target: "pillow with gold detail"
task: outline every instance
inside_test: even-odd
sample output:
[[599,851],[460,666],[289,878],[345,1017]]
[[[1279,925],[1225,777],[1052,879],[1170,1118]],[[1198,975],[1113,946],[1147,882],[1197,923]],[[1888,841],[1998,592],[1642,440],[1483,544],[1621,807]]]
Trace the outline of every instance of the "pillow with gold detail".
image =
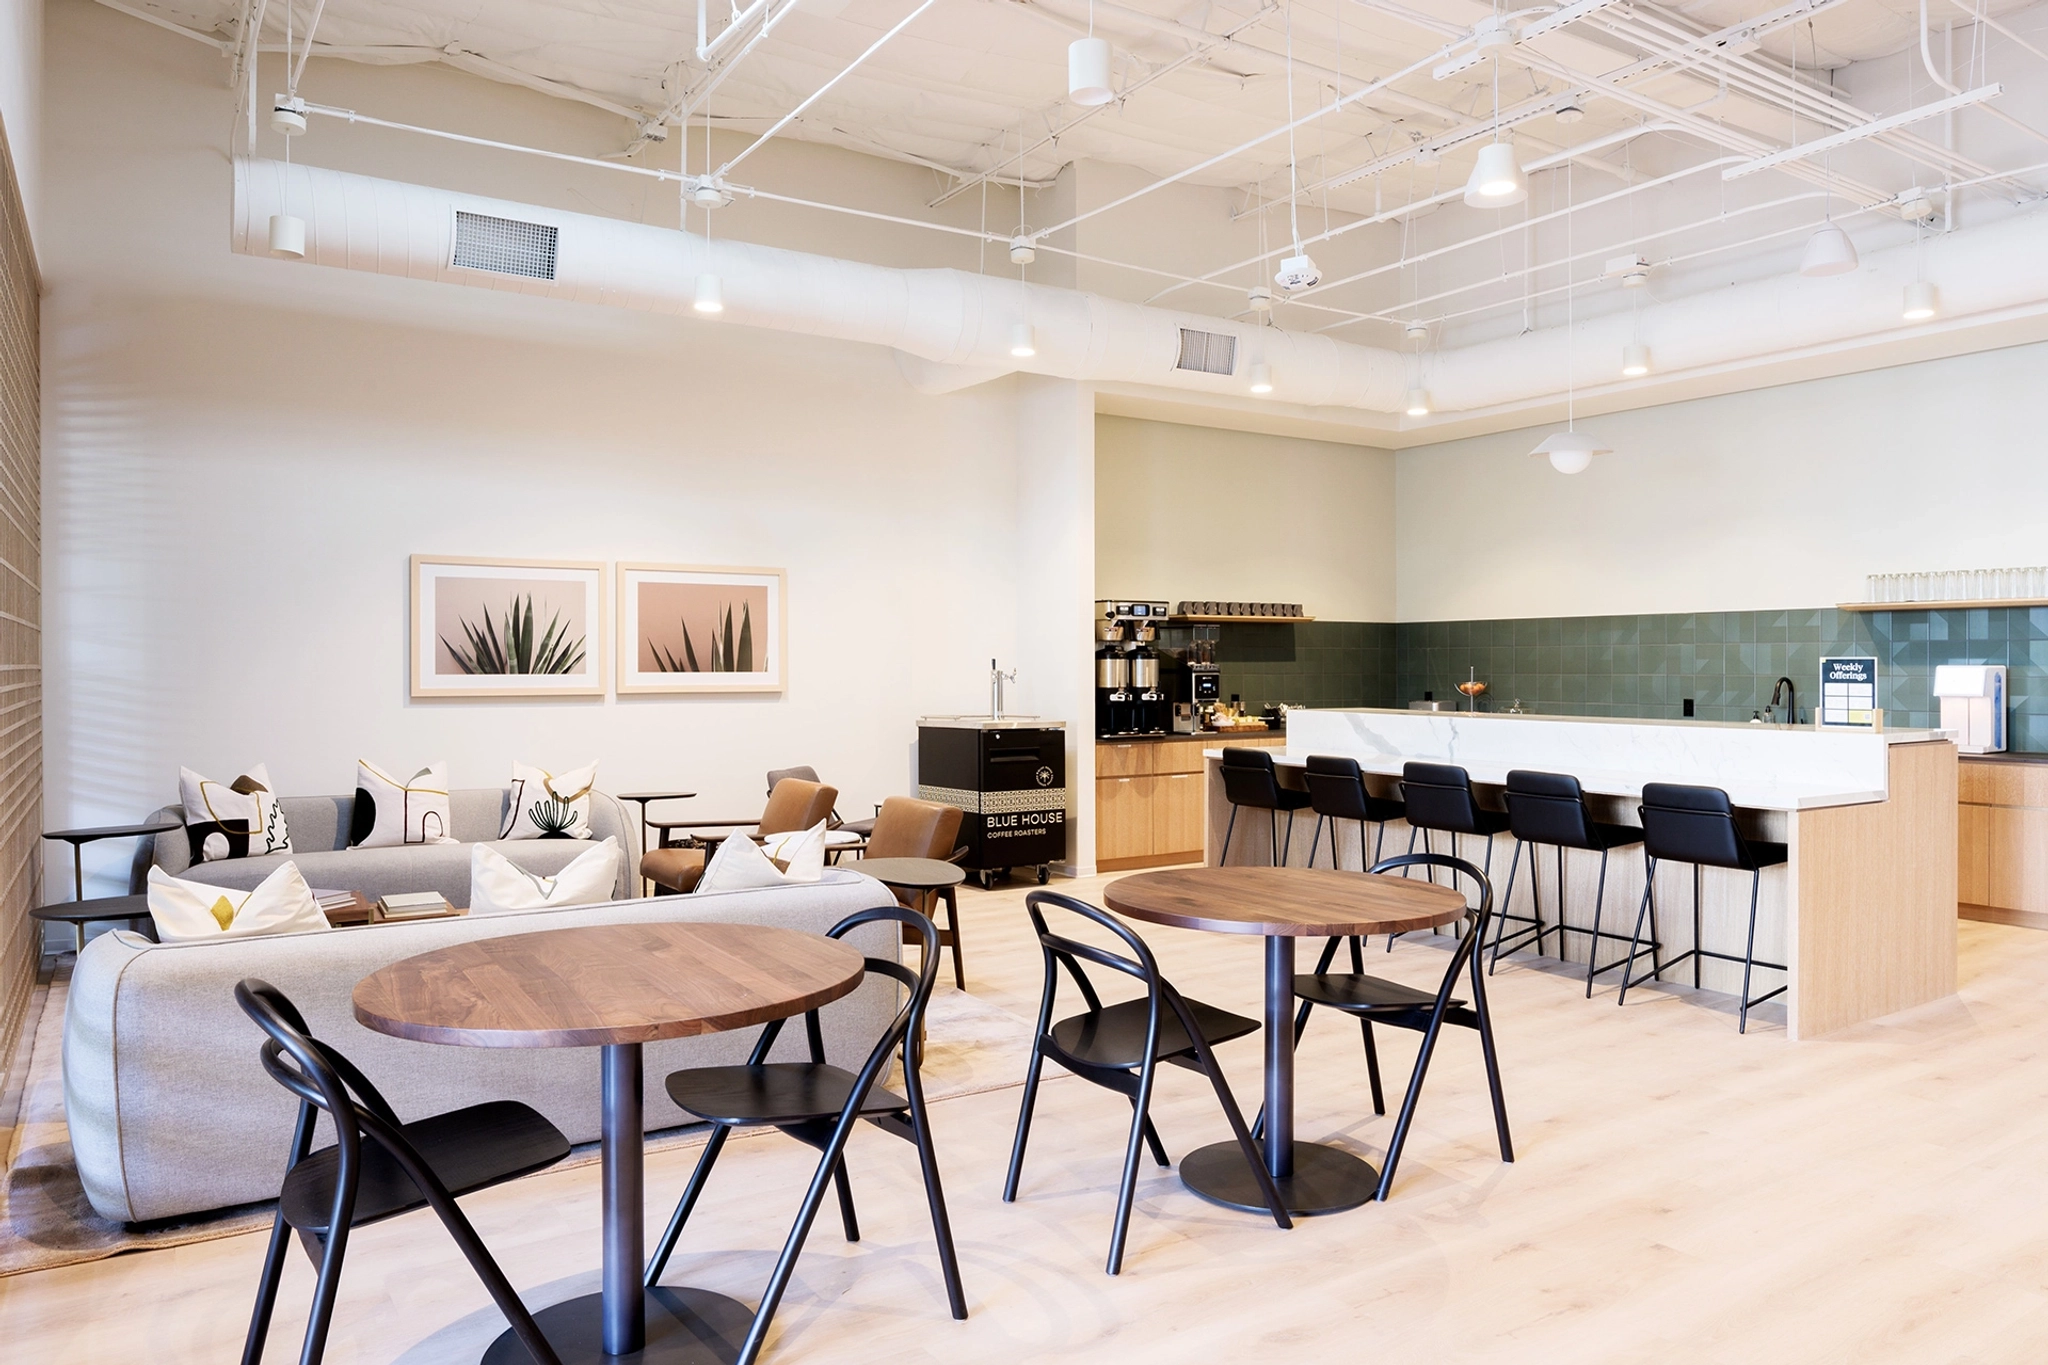
[[433,763],[400,780],[367,761],[359,760],[349,839],[351,846],[368,848],[457,842],[450,834],[451,813],[447,761]]
[[472,844],[471,865],[470,913],[477,914],[493,911],[555,908],[599,904],[614,900],[623,854],[615,838],[609,837],[576,857],[552,877],[522,869],[487,844]]
[[288,823],[275,797],[265,765],[259,764],[227,784],[213,781],[188,768],[180,769],[180,794],[193,863],[293,851]]
[[571,770],[555,773],[515,761],[512,767],[509,802],[500,840],[544,839],[591,839],[590,809],[597,768],[596,762]]
[[147,903],[160,943],[172,943],[329,929],[329,924],[294,862],[284,862],[251,891],[236,891],[195,881],[173,878],[154,866],[148,872]]

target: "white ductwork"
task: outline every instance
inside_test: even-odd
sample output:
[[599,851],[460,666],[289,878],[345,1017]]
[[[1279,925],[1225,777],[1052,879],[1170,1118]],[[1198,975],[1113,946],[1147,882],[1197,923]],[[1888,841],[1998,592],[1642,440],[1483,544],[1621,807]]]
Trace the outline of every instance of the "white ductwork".
[[[1270,367],[1276,402],[1392,414],[1402,411],[1410,358],[1380,348],[947,269],[898,269],[733,241],[715,241],[665,228],[484,198],[272,160],[235,158],[233,250],[267,255],[271,214],[303,219],[306,262],[663,313],[690,313],[699,274],[718,275],[730,322],[895,348],[906,379],[925,392],[947,392],[1016,372],[1241,397],[1252,363]],[[1945,320],[2048,305],[2048,214],[2024,212],[1926,242],[1865,255],[1862,270],[1833,278],[1775,277],[1578,324],[1569,353],[1562,327],[1440,352],[1426,358],[1423,378],[1437,414],[1498,409],[1561,396],[1573,378],[1582,389],[1611,380],[1624,345],[1639,340],[1653,349],[1661,375],[1754,363],[1773,356],[1886,341],[1901,332],[1900,288],[1920,271],[1939,283]],[[547,278],[455,265],[458,213],[553,228]],[[1236,338],[1233,372],[1218,374],[1178,368],[1184,329]],[[1035,332],[1035,356],[1011,356],[1012,328],[1026,321]]]
[[[1176,369],[1183,328],[1237,337],[1240,373],[1260,359],[1285,378],[1285,397],[1299,403],[1392,412],[1405,389],[1401,356],[1391,351],[1117,301],[1073,290],[1035,286],[951,269],[898,269],[739,242],[711,240],[671,229],[472,196],[273,160],[235,158],[232,249],[267,255],[270,215],[289,214],[304,220],[306,262],[663,313],[689,313],[701,273],[721,277],[727,320],[777,330],[890,346],[911,359],[905,373],[922,387],[944,390],[1018,371],[1076,380],[1157,385],[1220,394],[1241,393],[1242,378]],[[453,265],[458,212],[554,228],[551,279]],[[1011,328],[1025,320],[1036,330],[1036,356],[1021,360],[1010,355]]]

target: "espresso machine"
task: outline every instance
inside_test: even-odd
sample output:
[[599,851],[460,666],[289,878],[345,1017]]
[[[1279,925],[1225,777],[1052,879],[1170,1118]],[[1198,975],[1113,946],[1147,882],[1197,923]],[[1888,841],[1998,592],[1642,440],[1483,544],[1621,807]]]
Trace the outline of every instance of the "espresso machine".
[[1096,650],[1097,732],[1100,738],[1169,733],[1171,709],[1161,681],[1161,658],[1153,647],[1158,625],[1168,614],[1167,603],[1102,601],[1096,604],[1095,630]]
[[1220,671],[1215,655],[1221,627],[1214,625],[1192,627],[1192,635],[1185,648],[1167,659],[1162,681],[1174,733],[1198,734],[1207,727],[1209,714],[1222,698]]

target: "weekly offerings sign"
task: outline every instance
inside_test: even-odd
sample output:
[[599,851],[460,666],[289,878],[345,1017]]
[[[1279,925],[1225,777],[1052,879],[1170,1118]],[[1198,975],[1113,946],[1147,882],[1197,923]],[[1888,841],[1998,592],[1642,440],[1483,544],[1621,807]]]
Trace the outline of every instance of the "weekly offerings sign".
[[1820,696],[1819,723],[1824,728],[1875,728],[1877,719],[1876,694],[1877,676],[1876,659],[1868,657],[1833,657],[1820,660]]

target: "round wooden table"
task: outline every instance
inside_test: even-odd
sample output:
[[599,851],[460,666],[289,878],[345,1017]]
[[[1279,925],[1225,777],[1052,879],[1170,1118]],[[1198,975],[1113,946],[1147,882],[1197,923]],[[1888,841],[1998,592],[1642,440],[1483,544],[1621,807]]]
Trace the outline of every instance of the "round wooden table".
[[[804,1012],[851,993],[863,980],[864,956],[847,943],[789,929],[726,923],[650,923],[583,927],[476,940],[394,962],[358,982],[353,995],[354,1015],[366,1027],[401,1038],[458,1046],[504,1048],[601,1047],[603,1263],[601,1292],[554,1305],[534,1315],[565,1365],[592,1365],[629,1354],[642,1365],[732,1361],[754,1311],[726,1296],[695,1289],[654,1291],[656,1311],[650,1314],[643,1284],[643,1043],[742,1028]],[[524,1347],[508,1329],[483,1356],[488,1365],[531,1365]]]
[[[1434,928],[1460,918],[1468,910],[1462,891],[1425,881],[1341,871],[1233,866],[1182,869],[1129,876],[1110,883],[1104,893],[1108,908],[1128,918],[1186,929],[1265,936],[1265,1154],[1267,1169],[1291,1213],[1309,1215],[1341,1211],[1367,1202],[1375,1192],[1379,1175],[1366,1161],[1329,1145],[1294,1141],[1294,983],[1296,938],[1396,933]],[[1241,1149],[1233,1140],[1198,1149],[1179,1163],[1184,1185],[1216,1203],[1257,1212],[1268,1211],[1255,1174],[1246,1168]]]

